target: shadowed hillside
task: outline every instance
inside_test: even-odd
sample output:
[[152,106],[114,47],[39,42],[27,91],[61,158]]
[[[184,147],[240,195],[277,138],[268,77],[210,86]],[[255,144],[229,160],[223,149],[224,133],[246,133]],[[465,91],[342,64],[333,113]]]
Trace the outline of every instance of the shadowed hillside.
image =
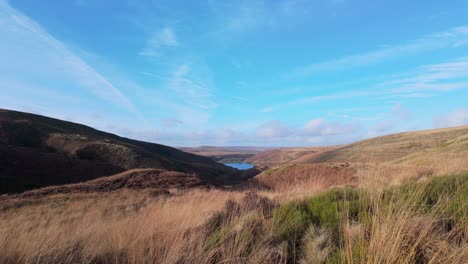
[[133,169],[112,176],[104,177],[80,183],[46,187],[17,194],[7,195],[1,197],[5,199],[20,198],[34,199],[56,194],[66,194],[70,195],[76,193],[80,194],[91,193],[102,193],[115,191],[123,189],[136,190],[148,189],[152,190],[151,195],[154,196],[170,194],[169,190],[171,189],[208,188],[219,187],[219,182],[201,178],[194,174],[171,171],[167,171],[159,169]]
[[204,178],[227,182],[236,179],[235,170],[216,162],[210,158],[187,153],[174,148],[158,144],[139,141],[121,137],[82,125],[38,115],[6,110],[0,110],[0,180],[1,184],[0,193],[11,192],[17,192],[52,185],[75,183],[115,174],[126,170],[138,168],[154,168],[187,173],[194,173]]

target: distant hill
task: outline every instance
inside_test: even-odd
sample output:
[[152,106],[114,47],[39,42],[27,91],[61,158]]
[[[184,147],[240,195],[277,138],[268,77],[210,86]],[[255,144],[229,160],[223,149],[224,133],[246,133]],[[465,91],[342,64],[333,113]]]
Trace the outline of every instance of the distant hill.
[[307,163],[336,162],[347,162],[376,163],[381,162],[414,164],[436,162],[442,158],[446,158],[451,155],[455,157],[468,157],[468,126],[450,128],[426,130],[401,133],[383,136],[360,141],[350,144],[333,147],[288,148],[272,150],[260,153],[246,160],[257,165],[265,165],[274,166],[290,164]]
[[337,148],[330,145],[330,147],[314,147],[292,148],[282,148],[265,151],[248,158],[246,161],[247,162],[254,164],[258,166],[276,166],[284,164],[292,164],[305,162],[309,160],[313,159],[318,156],[325,152]]
[[247,159],[256,155],[257,154],[270,149],[265,147],[222,147],[204,146],[199,147],[181,147],[180,150],[187,152],[212,158],[216,161],[224,163],[235,162],[243,162]]
[[326,189],[335,186],[357,186],[361,185],[378,186],[383,183],[388,184],[398,184],[410,179],[423,179],[432,175],[443,175],[449,173],[459,173],[463,171],[468,171],[468,126],[401,133],[378,137],[357,142],[351,144],[333,147],[293,148],[285,148],[263,152],[251,157],[247,161],[259,166],[266,166],[271,167],[258,175],[254,178],[260,185],[277,190],[289,191],[293,189],[308,190]]
[[308,162],[396,162],[415,163],[417,159],[434,160],[439,155],[446,157],[452,155],[458,157],[468,157],[468,126],[462,126],[460,127],[415,131],[395,134],[368,139],[347,145],[325,152],[318,156],[308,160]]
[[14,111],[0,109],[0,193],[17,192],[52,185],[67,184],[81,182],[115,174],[131,169],[142,168],[154,168],[185,173],[194,174],[203,179],[207,179],[211,181],[228,182],[236,180],[236,170],[216,162],[210,158],[184,152],[172,147],[130,139],[97,130],[87,126],[38,115]]

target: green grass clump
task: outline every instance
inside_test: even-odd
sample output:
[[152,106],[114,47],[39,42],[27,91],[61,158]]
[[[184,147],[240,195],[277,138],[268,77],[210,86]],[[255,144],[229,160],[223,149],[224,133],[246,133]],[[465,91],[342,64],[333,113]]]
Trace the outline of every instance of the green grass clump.
[[343,219],[342,218],[345,211],[349,217],[354,220],[357,220],[358,216],[363,208],[361,201],[363,198],[363,192],[359,190],[347,187],[349,188],[339,188],[331,190],[315,197],[310,198],[307,202],[307,208],[311,218],[312,223],[318,226],[336,230]]
[[311,223],[311,217],[307,207],[304,202],[292,202],[279,207],[273,213],[273,232],[274,236],[287,241],[297,240],[301,238],[304,232]]
[[328,230],[330,234],[331,239],[336,247],[340,246],[340,234],[341,224],[345,215],[351,219],[357,221],[359,216],[367,213],[363,209],[361,201],[363,198],[363,192],[359,190],[351,188],[337,188],[303,201],[296,201],[281,206],[274,211],[272,220],[273,226],[273,236],[285,241],[288,241],[290,245],[294,245],[303,237],[305,232],[311,225]]
[[384,204],[388,204],[396,201],[396,200],[409,202],[413,204],[415,210],[419,210],[428,213],[434,210],[440,210],[442,214],[445,218],[450,218],[456,221],[461,221],[468,218],[468,174],[464,174],[460,175],[454,175],[434,177],[429,182],[415,183],[411,183],[398,187],[392,188],[384,192],[383,196]]
[[[241,214],[215,228],[207,239],[206,248],[218,252],[215,256],[232,257],[237,256],[247,259],[257,256],[255,252],[272,253],[271,257],[284,259],[291,263],[324,263],[364,263],[376,254],[383,259],[399,259],[414,260],[416,264],[420,255],[431,260],[430,251],[424,251],[424,247],[431,244],[427,241],[423,243],[417,239],[433,239],[434,235],[450,247],[455,247],[467,242],[468,236],[467,222],[468,216],[468,174],[451,176],[435,177],[426,182],[411,183],[389,189],[381,193],[367,191],[350,187],[333,189],[311,198],[287,203],[274,208],[272,214],[264,214],[258,209]],[[408,254],[400,258],[398,254],[405,254],[405,247],[389,256],[381,252],[389,248],[374,249],[376,245],[385,244],[386,239],[393,239],[388,243],[407,243],[411,245],[417,242],[420,252]],[[407,224],[411,226],[412,221],[422,221],[428,229],[427,233],[420,234],[415,230],[403,228]],[[280,257],[276,248],[280,248],[285,245],[285,250]],[[388,232],[380,232],[383,228],[391,228]],[[401,236],[391,236],[395,232],[401,232]]]

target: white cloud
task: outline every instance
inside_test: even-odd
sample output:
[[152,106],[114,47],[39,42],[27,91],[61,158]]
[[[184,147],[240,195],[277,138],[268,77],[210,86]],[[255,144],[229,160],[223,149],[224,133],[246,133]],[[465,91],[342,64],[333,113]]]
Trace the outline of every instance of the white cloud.
[[294,131],[286,125],[286,124],[281,121],[277,120],[274,121],[271,121],[263,124],[257,129],[256,134],[258,137],[267,138],[283,138],[289,136]]
[[232,37],[233,34],[237,36],[239,34],[252,32],[255,30],[267,28],[276,28],[294,24],[307,18],[307,14],[313,9],[309,1],[301,0],[276,1],[254,0],[247,0],[245,1],[209,1],[210,6],[213,13],[217,19],[217,24],[219,27],[216,32],[221,39]]
[[325,124],[325,120],[322,118],[319,118],[311,120],[305,124],[304,129],[304,133],[309,134],[316,134],[314,135],[320,134],[320,132],[323,128]]
[[172,128],[182,125],[183,123],[182,121],[175,119],[162,119],[161,122],[162,123],[164,127],[168,128]]
[[214,86],[210,77],[208,76],[200,76],[201,74],[193,71],[192,67],[188,64],[182,64],[173,70],[171,77],[167,81],[165,85],[166,88],[174,93],[174,97],[182,102],[183,104],[192,106],[201,109],[211,109],[217,106],[213,100],[213,95],[212,91]]
[[395,92],[412,93],[419,93],[422,91],[438,91],[442,92],[468,88],[468,57],[464,57],[453,61],[443,63],[427,65],[419,68],[416,72],[411,73],[411,77],[395,79],[383,84],[393,86],[395,87],[391,89]]
[[302,96],[297,98],[297,99],[277,104],[263,108],[260,111],[264,113],[269,113],[275,111],[281,110],[285,108],[297,106],[302,105],[312,104],[313,103],[326,101],[331,102],[336,100],[352,98],[353,97],[368,97],[383,94],[385,92],[381,91],[361,90],[357,90],[355,91],[345,91],[337,93],[307,97]]
[[381,119],[378,123],[374,125],[368,130],[367,135],[371,137],[375,136],[379,136],[385,134],[393,133],[403,129],[408,125],[411,118],[411,113],[404,107],[402,103],[398,102],[392,108],[389,114],[385,117]]
[[439,116],[434,118],[433,120],[433,124],[435,128],[439,128],[450,127],[468,125],[468,110],[466,109],[460,109],[451,112],[445,115]]
[[[192,130],[188,131],[184,130],[150,129],[145,129],[123,128],[116,126],[113,127],[113,132],[129,137],[174,146],[198,146],[205,145],[228,146],[244,146],[248,145],[255,146],[296,146],[319,145],[332,145],[352,142],[361,138],[362,134],[360,128],[357,124],[344,124],[336,122],[328,122],[324,120],[320,130],[313,133],[304,133],[304,129],[307,125],[295,127],[287,124],[279,120],[274,120],[265,123],[252,130],[245,130],[241,131],[236,128],[228,128],[224,127],[211,129]],[[311,122],[308,122],[310,127]]]
[[145,46],[140,52],[140,56],[148,56],[150,57],[155,56],[155,57],[159,56],[162,48],[167,47],[176,47],[180,45],[177,39],[176,35],[174,31],[171,27],[166,27],[151,35],[146,42]]
[[[11,7],[5,1],[0,1],[0,34],[2,37],[0,44],[0,70],[2,73],[0,81],[4,83],[20,83],[13,80],[24,80],[28,82],[42,82],[48,78],[64,86],[62,89],[84,88],[103,99],[125,108],[132,112],[136,111],[132,103],[121,90],[116,87],[111,82],[69,49],[65,44],[55,38],[46,31],[38,24],[26,16]],[[11,85],[9,89],[15,89]]]
[[[468,88],[468,57],[464,57],[442,63],[425,65],[401,74],[374,77],[382,81],[371,85],[361,86],[360,89],[348,90],[336,93],[319,95],[308,97],[301,95],[296,99],[279,103],[274,105],[263,107],[259,112],[266,113],[270,113],[288,108],[320,102],[333,102],[339,100],[354,98],[366,98],[369,100],[373,100],[385,98],[424,98],[437,96],[440,93]],[[359,84],[351,84],[352,88]],[[349,85],[345,84],[345,87]]]
[[407,109],[403,107],[402,103],[398,102],[392,109],[392,115],[398,118],[403,121],[406,120],[410,119],[411,115]]
[[348,123],[332,122],[328,122],[323,118],[318,118],[309,121],[305,125],[302,131],[300,131],[300,134],[305,136],[312,137],[322,136],[323,137],[334,136],[346,134],[351,134],[356,132],[359,128],[358,123]]

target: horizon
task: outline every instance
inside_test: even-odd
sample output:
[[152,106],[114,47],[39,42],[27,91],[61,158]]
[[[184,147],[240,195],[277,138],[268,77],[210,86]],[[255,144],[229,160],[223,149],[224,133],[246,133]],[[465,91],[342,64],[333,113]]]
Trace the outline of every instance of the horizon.
[[104,2],[81,0],[53,2],[10,1],[0,0],[0,30],[3,40],[0,44],[0,84],[2,88],[0,108],[38,114],[82,124],[125,137],[179,147],[213,146],[220,147],[294,147],[339,145],[393,133],[468,125],[468,16],[468,1],[454,1],[438,3],[396,1],[389,3],[377,3],[370,1],[323,0],[312,3],[300,0],[271,2],[254,0],[231,3],[223,3],[209,0],[197,2],[170,1],[108,4]]

